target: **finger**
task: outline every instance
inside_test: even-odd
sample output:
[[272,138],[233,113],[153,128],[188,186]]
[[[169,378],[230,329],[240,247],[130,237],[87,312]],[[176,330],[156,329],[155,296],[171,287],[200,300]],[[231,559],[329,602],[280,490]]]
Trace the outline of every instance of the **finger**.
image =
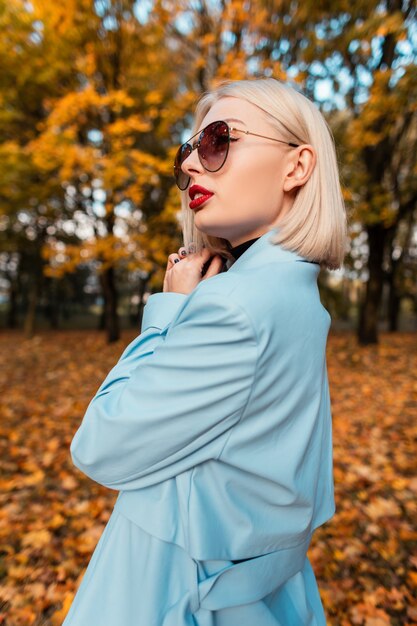
[[202,247],[199,251],[194,254],[194,257],[202,259],[205,263],[212,255],[213,257],[213,252],[210,248],[206,247]]
[[174,263],[177,258],[178,262],[180,259],[179,255],[177,253],[173,253],[168,256],[167,265],[166,269],[169,270],[174,266]]
[[221,270],[223,266],[224,260],[219,254],[216,254],[213,258],[202,280],[204,280],[219,273],[220,273]]
[[205,248],[198,253],[188,257],[187,262],[191,262],[195,264],[195,266],[199,268],[201,276],[204,273],[204,276],[206,272],[206,268],[210,265],[211,258],[213,257],[213,252]]
[[183,246],[179,248],[178,253],[181,258],[185,258],[183,257],[187,256],[187,251],[185,247]]
[[185,248],[187,251],[188,255],[196,257],[201,257],[205,259],[209,258],[212,253],[208,247],[204,245],[197,251],[197,246],[194,242],[190,242],[188,245],[188,250],[185,246]]

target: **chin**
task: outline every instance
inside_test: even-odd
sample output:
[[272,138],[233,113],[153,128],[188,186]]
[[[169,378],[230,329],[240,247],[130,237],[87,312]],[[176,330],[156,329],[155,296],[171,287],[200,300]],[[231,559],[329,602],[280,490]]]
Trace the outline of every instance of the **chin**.
[[239,230],[240,222],[234,223],[226,220],[226,213],[222,212],[220,216],[216,215],[215,211],[210,211],[204,207],[195,213],[194,222],[196,229],[209,236],[225,239],[234,238]]

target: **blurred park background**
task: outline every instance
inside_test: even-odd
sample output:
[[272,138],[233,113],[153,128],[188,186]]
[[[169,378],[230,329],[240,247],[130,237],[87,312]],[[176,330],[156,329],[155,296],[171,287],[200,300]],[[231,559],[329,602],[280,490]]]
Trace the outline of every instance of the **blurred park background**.
[[92,396],[129,341],[139,333],[142,310],[150,293],[161,291],[167,256],[182,245],[178,193],[172,177],[173,158],[178,145],[189,137],[194,106],[201,94],[222,79],[272,76],[286,81],[315,101],[333,129],[349,223],[349,243],[343,268],[319,273],[320,299],[333,317],[327,351],[334,428],[336,515],[317,531],[309,553],[330,625],[417,625],[417,479],[416,475],[417,403],[417,39],[416,4],[411,0],[154,0],[0,0],[0,463],[0,623],[9,626],[60,626],[118,494],[85,478],[71,463],[68,447]]

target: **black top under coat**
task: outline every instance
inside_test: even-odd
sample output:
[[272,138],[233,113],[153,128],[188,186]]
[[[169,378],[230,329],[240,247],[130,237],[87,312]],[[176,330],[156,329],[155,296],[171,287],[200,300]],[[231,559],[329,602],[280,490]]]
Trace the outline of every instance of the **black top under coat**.
[[248,248],[260,237],[256,237],[254,238],[246,241],[234,247],[230,247],[229,250],[233,256],[235,260],[241,256],[246,250]]
[[[229,244],[228,250],[232,255],[235,261],[260,237],[256,237],[241,243],[233,247]],[[227,271],[228,268],[225,261],[221,271],[223,272]]]

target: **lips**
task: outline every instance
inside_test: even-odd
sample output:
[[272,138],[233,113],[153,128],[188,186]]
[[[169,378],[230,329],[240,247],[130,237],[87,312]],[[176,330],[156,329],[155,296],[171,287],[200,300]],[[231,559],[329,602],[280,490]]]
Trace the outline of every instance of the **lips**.
[[199,185],[192,185],[189,190],[189,196],[191,200],[188,206],[192,209],[199,207],[209,199],[214,193],[206,189]]
[[192,201],[197,194],[208,195],[213,195],[213,192],[210,191],[199,185],[192,185],[189,190],[189,196]]

